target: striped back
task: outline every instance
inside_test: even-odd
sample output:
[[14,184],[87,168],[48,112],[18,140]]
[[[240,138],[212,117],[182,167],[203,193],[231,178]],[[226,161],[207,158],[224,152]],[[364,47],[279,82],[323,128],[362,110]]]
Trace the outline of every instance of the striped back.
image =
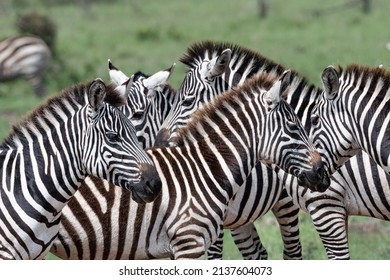
[[279,65],[255,52],[244,47],[229,43],[223,43],[207,41],[196,43],[189,47],[186,54],[179,60],[189,67],[181,85],[178,90],[178,97],[169,115],[163,124],[156,141],[156,145],[166,146],[173,139],[178,128],[182,127],[188,120],[191,115],[198,109],[211,100],[217,95],[228,90],[234,86],[241,84],[248,78],[258,72],[264,72],[282,74],[285,69]]
[[49,48],[43,40],[37,37],[31,36],[18,36],[7,38],[0,42],[0,82],[14,79],[20,77],[27,79],[32,85],[37,96],[45,96],[45,91],[42,80],[43,71],[45,70],[49,63],[51,58],[51,52]]
[[349,65],[345,69],[329,67],[325,69],[322,75],[322,79],[324,86],[324,91],[315,108],[312,115],[312,128],[311,133],[315,142],[326,160],[331,172],[335,171],[351,157],[362,150],[368,153],[378,165],[382,167],[386,172],[390,174],[390,150],[386,147],[390,140],[390,103],[390,72],[382,68],[373,68],[356,65]]

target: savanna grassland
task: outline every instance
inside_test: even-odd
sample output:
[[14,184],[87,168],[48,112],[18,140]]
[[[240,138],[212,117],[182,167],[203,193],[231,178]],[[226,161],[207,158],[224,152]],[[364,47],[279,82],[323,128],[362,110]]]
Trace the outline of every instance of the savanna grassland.
[[[117,66],[129,74],[139,70],[150,74],[178,63],[170,82],[177,88],[183,78],[185,68],[178,60],[191,43],[203,40],[230,41],[255,50],[283,65],[298,71],[313,83],[320,85],[320,75],[325,66],[352,63],[390,67],[390,50],[385,47],[390,41],[389,25],[390,0],[373,0],[370,13],[364,14],[360,5],[346,8],[342,5],[348,0],[323,1],[319,0],[269,1],[270,9],[267,18],[259,18],[257,0],[236,1],[232,0],[187,0],[166,0],[162,1],[140,0],[93,1],[87,6],[80,6],[79,1],[47,0],[2,0],[0,4],[0,38],[17,34],[15,22],[21,14],[33,11],[50,17],[58,27],[53,60],[45,76],[45,84],[50,95],[54,95],[64,88],[99,77],[108,81],[107,64],[108,57]],[[349,234],[352,259],[390,259],[390,223],[369,218],[353,217],[350,221]],[[34,94],[30,86],[22,80],[0,84],[0,140],[8,134],[10,127],[41,102]],[[308,215],[301,213],[300,227],[304,259],[326,259],[325,251]],[[262,241],[268,250],[270,259],[282,259],[282,245],[278,227],[272,214],[268,214],[257,222]],[[224,255],[228,259],[240,259],[239,254],[227,232]]]

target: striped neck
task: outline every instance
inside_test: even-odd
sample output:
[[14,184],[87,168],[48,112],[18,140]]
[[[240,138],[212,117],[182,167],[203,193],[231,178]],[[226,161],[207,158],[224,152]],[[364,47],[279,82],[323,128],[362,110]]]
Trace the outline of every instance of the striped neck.
[[76,127],[82,131],[86,131],[87,127],[80,120],[87,118],[86,108],[72,99],[64,99],[60,102],[56,101],[50,106],[35,112],[12,132],[2,146],[2,161],[3,169],[2,177],[12,177],[11,174],[18,174],[19,181],[7,180],[6,186],[1,186],[10,189],[20,184],[21,190],[33,191],[42,195],[40,204],[43,212],[50,211],[55,219],[60,210],[76,191],[86,176],[82,163],[82,133],[64,133],[70,127]]

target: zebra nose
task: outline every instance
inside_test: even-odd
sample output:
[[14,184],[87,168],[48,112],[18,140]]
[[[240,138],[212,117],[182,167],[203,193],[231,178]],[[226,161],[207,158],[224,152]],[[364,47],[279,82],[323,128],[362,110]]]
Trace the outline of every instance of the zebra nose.
[[322,192],[326,191],[330,184],[330,179],[326,170],[325,165],[321,160],[315,163],[310,171],[304,171],[299,174],[298,179],[298,183],[303,186],[308,188],[314,191]]
[[170,133],[169,129],[165,128],[161,128],[157,134],[156,139],[154,145],[154,147],[165,147],[169,146],[169,139],[171,134]]
[[141,173],[141,177],[139,182],[135,184],[131,187],[132,195],[133,200],[138,203],[142,204],[147,203],[154,201],[161,192],[162,184],[161,180],[158,173],[156,169],[153,165],[144,163],[140,167]]

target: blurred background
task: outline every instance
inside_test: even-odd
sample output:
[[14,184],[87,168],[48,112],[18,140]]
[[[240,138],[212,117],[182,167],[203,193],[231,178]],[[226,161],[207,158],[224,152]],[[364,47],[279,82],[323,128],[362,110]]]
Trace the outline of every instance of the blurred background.
[[[116,66],[129,75],[140,70],[149,75],[177,63],[176,69],[171,78],[172,85],[177,88],[184,77],[185,68],[178,60],[190,44],[202,40],[228,41],[250,48],[287,67],[296,70],[320,87],[320,75],[325,66],[354,63],[376,66],[382,64],[386,68],[390,68],[390,0],[295,0],[291,1],[279,0],[186,0],[166,0],[162,1],[144,0],[0,0],[0,38],[33,32],[43,38],[51,48],[53,55],[44,76],[44,83],[48,96],[59,93],[64,88],[99,77],[108,82],[107,59],[111,59]],[[369,218],[351,217],[349,230],[351,259],[390,259],[390,223]],[[31,87],[25,80],[18,79],[5,83],[0,83],[0,140],[7,135],[12,125],[43,101],[35,95]],[[300,225],[304,259],[326,259],[325,251],[308,215],[302,213]],[[262,218],[257,224],[270,259],[282,259],[282,245],[279,231],[274,217],[270,214]],[[227,232],[224,254],[225,259],[240,259],[239,254]]]

